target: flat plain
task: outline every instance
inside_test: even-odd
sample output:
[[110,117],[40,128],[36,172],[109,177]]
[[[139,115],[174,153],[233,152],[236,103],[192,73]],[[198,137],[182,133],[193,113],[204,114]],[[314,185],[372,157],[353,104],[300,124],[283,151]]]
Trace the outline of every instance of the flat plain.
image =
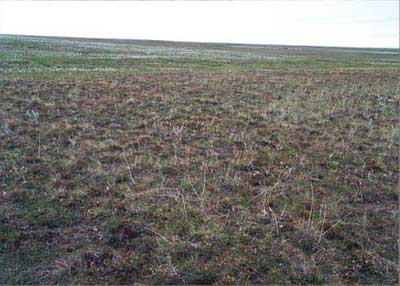
[[397,49],[365,49],[160,42],[155,41],[54,38],[0,35],[0,284],[340,284],[398,284],[400,88],[400,55]]

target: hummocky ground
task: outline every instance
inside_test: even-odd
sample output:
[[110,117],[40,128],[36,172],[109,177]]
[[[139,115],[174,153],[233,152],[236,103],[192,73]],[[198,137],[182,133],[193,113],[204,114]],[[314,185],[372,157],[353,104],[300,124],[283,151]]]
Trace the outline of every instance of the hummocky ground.
[[168,284],[338,284],[398,284],[399,192],[400,56],[398,50],[207,44],[117,40],[54,38],[2,35],[0,41],[0,284],[130,284],[135,283]]

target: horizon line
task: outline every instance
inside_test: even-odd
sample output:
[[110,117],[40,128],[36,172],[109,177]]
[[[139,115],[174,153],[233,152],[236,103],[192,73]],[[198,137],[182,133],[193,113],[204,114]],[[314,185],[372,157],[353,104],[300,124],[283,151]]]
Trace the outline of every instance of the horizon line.
[[343,46],[321,45],[293,44],[268,44],[258,43],[232,42],[217,42],[195,41],[169,40],[146,39],[124,38],[95,37],[85,36],[78,36],[50,35],[28,34],[16,34],[0,33],[0,36],[32,37],[55,38],[83,39],[104,40],[121,40],[142,41],[165,42],[177,43],[200,44],[209,44],[232,45],[241,45],[264,46],[278,46],[297,47],[320,48],[332,48],[355,49],[380,49],[399,50],[400,53],[400,41],[399,43],[399,47],[382,47],[374,46],[376,47],[354,46]]

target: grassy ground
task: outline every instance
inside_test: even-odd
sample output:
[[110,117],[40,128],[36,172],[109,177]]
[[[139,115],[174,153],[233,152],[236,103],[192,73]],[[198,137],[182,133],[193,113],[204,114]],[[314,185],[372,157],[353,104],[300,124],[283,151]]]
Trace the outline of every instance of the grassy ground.
[[400,55],[391,50],[374,50],[271,47],[183,43],[70,39],[0,36],[0,284],[126,284],[130,283],[175,284],[325,284],[398,284],[399,194]]

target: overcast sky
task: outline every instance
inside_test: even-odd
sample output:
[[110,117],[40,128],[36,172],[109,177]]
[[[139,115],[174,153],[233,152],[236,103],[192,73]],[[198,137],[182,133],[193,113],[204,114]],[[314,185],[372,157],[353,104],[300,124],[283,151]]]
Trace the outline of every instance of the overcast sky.
[[207,1],[203,2],[165,1],[137,2],[95,1],[47,2],[43,1],[0,2],[0,34],[17,34],[92,37],[188,41],[269,44],[307,45],[399,48],[399,0],[359,1],[340,0],[320,1],[267,1],[254,1],[221,2]]

